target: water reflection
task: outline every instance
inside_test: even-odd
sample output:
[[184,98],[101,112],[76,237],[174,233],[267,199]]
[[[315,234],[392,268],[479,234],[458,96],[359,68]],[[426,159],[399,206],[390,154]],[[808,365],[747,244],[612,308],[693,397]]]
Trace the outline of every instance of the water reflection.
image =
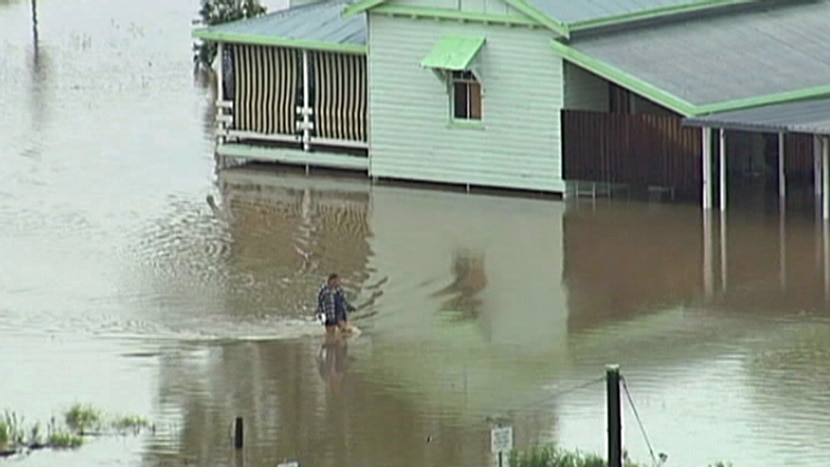
[[317,357],[318,370],[323,381],[326,382],[329,389],[336,394],[340,394],[341,390],[341,383],[346,371],[348,355],[348,345],[345,339],[327,339],[321,346],[320,351]]
[[442,309],[460,312],[460,319],[476,318],[480,314],[483,301],[476,296],[487,286],[487,278],[484,266],[484,256],[481,251],[475,252],[461,250],[453,252],[452,267],[453,282],[433,294],[433,297],[440,297],[453,296],[442,303]]
[[[488,417],[503,416],[514,426],[519,447],[550,438],[567,446],[603,452],[605,427],[602,384],[564,395],[558,391],[601,375],[604,363],[620,362],[654,445],[677,465],[703,465],[721,458],[743,465],[823,465],[830,448],[822,436],[828,415],[826,408],[830,231],[806,213],[747,207],[705,217],[694,207],[597,202],[594,208],[548,200],[459,193],[380,184],[342,174],[256,168],[213,172],[213,76],[190,76],[190,55],[170,45],[190,43],[188,21],[196,6],[157,1],[37,3],[35,24],[30,24],[30,2],[0,0],[0,81],[15,118],[0,119],[0,142],[14,154],[42,157],[9,157],[0,168],[0,255],[10,267],[0,268],[0,372],[0,400],[41,419],[76,398],[100,403],[111,412],[141,412],[158,421],[159,431],[134,445],[95,443],[59,457],[65,466],[141,462],[145,465],[234,465],[229,428],[234,416],[245,416],[248,437],[244,460],[252,466],[294,458],[306,465],[484,465],[488,460]],[[341,273],[350,298],[363,307],[353,318],[365,332],[342,347],[324,347],[322,327],[309,322],[316,288],[332,270]],[[626,424],[626,445],[638,460],[649,455],[632,422]],[[22,465],[53,465],[59,459],[45,454],[25,459]],[[204,200],[213,195],[219,216]]]

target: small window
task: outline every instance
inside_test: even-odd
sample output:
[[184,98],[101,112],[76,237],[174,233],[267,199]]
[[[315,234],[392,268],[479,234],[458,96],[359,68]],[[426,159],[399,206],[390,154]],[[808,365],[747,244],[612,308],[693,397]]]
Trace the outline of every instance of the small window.
[[482,106],[481,85],[473,74],[468,71],[454,71],[452,74],[452,90],[453,118],[460,120],[481,120],[482,112]]

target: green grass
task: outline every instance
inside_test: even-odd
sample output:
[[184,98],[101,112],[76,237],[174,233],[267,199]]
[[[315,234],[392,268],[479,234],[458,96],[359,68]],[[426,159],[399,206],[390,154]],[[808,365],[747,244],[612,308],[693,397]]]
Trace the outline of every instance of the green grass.
[[43,430],[43,424],[25,425],[23,417],[12,411],[6,411],[0,418],[0,452],[5,456],[19,454],[28,449],[73,449],[83,446],[86,437],[120,434],[131,431],[137,436],[144,428],[152,426],[149,420],[135,415],[120,416],[109,419],[105,424],[103,412],[94,408],[90,405],[75,404],[64,413],[62,423],[53,417],[48,424],[48,430]]
[[138,434],[141,430],[150,426],[149,420],[135,415],[130,415],[128,416],[122,416],[115,419],[112,423],[113,428],[121,432],[128,431],[132,431]]
[[0,420],[0,450],[6,449],[10,443],[10,433],[8,427],[3,420]]
[[21,444],[25,438],[25,434],[23,428],[23,417],[18,415],[14,412],[6,411],[0,421],[0,447],[12,448],[19,444]]
[[83,435],[88,432],[100,429],[102,416],[100,411],[95,409],[88,405],[75,404],[65,413],[65,424],[74,432]]
[[[599,455],[565,450],[553,445],[538,445],[526,451],[522,452],[515,450],[510,453],[508,460],[508,467],[608,467],[607,461]],[[647,467],[651,464],[633,462],[627,454],[623,452],[623,466],[628,467]],[[733,467],[731,463],[719,462],[708,467]]]
[[[514,450],[509,457],[509,467],[607,467],[607,463],[604,458],[596,454],[584,453],[577,451],[569,451],[550,445],[536,446],[525,452],[521,452]],[[623,463],[627,467],[646,467],[645,464],[638,464],[633,462],[626,458]]]
[[54,432],[49,438],[47,445],[52,448],[57,449],[72,449],[80,447],[83,443],[83,438],[76,434],[65,431]]

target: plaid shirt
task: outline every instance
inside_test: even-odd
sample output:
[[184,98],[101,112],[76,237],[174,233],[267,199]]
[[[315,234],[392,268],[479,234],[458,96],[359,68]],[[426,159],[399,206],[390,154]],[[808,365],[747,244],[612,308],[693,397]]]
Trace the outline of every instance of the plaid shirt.
[[346,320],[346,311],[354,311],[354,307],[348,302],[342,289],[341,288],[333,289],[329,288],[326,283],[319,289],[317,300],[317,313],[324,315],[326,322],[332,322],[342,320]]

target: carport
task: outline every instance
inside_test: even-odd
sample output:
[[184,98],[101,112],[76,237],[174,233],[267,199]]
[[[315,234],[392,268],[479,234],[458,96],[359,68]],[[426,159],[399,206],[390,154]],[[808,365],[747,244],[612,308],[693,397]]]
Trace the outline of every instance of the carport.
[[726,193],[726,131],[731,130],[749,132],[778,134],[778,175],[780,242],[779,260],[780,264],[780,281],[782,289],[786,289],[786,197],[787,193],[785,139],[788,135],[805,134],[813,136],[813,175],[816,206],[821,210],[822,228],[822,240],[820,248],[823,261],[823,271],[826,296],[830,295],[830,203],[830,177],[828,173],[830,166],[830,99],[816,99],[777,104],[684,119],[684,125],[702,127],[702,191],[704,214],[703,218],[704,252],[704,286],[706,298],[711,298],[714,291],[714,265],[712,221],[713,191],[712,175],[713,159],[713,136],[719,139],[718,147],[720,230],[720,264],[721,288],[725,291],[727,286]]
[[719,138],[718,150],[719,208],[723,212],[726,208],[726,131],[731,130],[761,133],[777,133],[779,138],[778,153],[779,195],[782,201],[786,198],[787,186],[785,167],[787,158],[784,141],[788,134],[808,134],[813,136],[813,158],[815,194],[820,202],[822,217],[825,221],[830,219],[830,178],[828,174],[830,151],[830,99],[819,99],[793,102],[688,118],[684,119],[684,125],[702,127],[703,143],[702,159],[703,175],[703,206],[706,211],[713,207],[713,194],[712,171],[713,163],[713,137]]

